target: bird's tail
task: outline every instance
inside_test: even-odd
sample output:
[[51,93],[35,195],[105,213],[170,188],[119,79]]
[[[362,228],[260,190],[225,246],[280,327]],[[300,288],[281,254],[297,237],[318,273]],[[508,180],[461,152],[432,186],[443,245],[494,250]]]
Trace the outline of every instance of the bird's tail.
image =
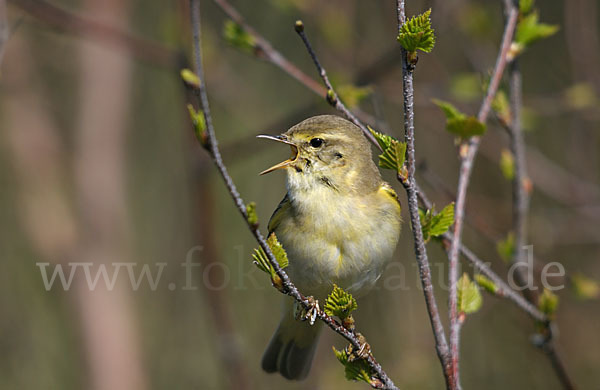
[[269,373],[278,372],[284,377],[291,380],[301,380],[306,378],[310,370],[320,334],[322,324],[319,320],[312,326],[306,321],[299,321],[295,319],[291,308],[285,311],[284,315],[263,356],[262,363],[262,368]]

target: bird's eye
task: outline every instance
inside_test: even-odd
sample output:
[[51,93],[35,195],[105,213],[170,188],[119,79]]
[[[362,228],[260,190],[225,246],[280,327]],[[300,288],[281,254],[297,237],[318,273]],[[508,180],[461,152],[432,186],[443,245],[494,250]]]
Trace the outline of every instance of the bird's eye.
[[318,148],[322,146],[323,142],[323,140],[319,138],[314,138],[310,140],[310,145],[315,148]]

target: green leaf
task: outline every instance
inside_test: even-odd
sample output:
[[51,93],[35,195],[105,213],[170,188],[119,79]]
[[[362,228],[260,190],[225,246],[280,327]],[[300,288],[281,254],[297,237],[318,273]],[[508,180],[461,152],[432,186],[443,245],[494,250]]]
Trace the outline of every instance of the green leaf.
[[[267,243],[276,260],[282,269],[287,267],[289,263],[286,253],[276,236],[275,233],[271,233],[267,239]],[[254,260],[254,264],[265,273],[270,274],[272,278],[278,277],[275,272],[274,268],[269,261],[267,256],[264,250],[260,246],[258,249],[254,249],[254,253],[252,256]]]
[[491,280],[485,276],[481,274],[475,274],[474,277],[475,280],[480,287],[484,289],[490,293],[495,295],[498,291],[499,290],[495,283]]
[[514,159],[512,153],[506,149],[501,150],[500,164],[500,168],[504,177],[508,180],[513,180],[515,173],[515,168]]
[[510,231],[505,239],[497,242],[496,247],[497,251],[503,260],[507,263],[511,262],[515,252],[514,233]]
[[463,313],[468,314],[475,312],[481,307],[482,303],[482,297],[479,290],[477,284],[471,281],[467,273],[464,273],[462,277],[459,279],[457,287],[458,300],[457,304],[459,313]]
[[342,320],[348,317],[357,307],[357,303],[351,294],[345,291],[341,288],[334,284],[334,288],[327,298],[325,302],[324,309],[325,313],[331,316],[337,316]]
[[509,101],[505,92],[500,89],[496,94],[492,102],[492,108],[496,113],[500,120],[504,122],[505,124],[510,125],[512,121],[512,116]]
[[189,69],[185,68],[180,71],[180,75],[184,82],[189,85],[195,88],[199,88],[200,86],[200,80],[198,76],[192,71]]
[[437,237],[446,233],[451,225],[454,223],[454,201],[445,207],[438,213],[436,213],[434,204],[432,208],[425,211],[419,209],[419,213],[421,222],[424,240],[427,242],[433,237]]
[[256,211],[256,203],[254,202],[250,202],[250,203],[246,205],[246,209],[247,219],[248,223],[252,226],[257,226],[258,224],[258,217]]
[[577,297],[583,300],[592,299],[597,299],[600,295],[600,286],[598,282],[580,273],[577,273],[571,277],[572,284]]
[[548,289],[544,289],[543,293],[539,296],[538,301],[538,308],[549,317],[553,317],[553,316],[556,311],[558,306],[559,300],[558,296],[549,290]]
[[427,53],[431,52],[435,44],[435,36],[434,31],[431,26],[431,21],[430,17],[431,13],[431,9],[430,9],[420,15],[418,15],[411,18],[402,26],[397,39],[405,50],[409,52],[415,52],[419,50]]
[[383,153],[379,157],[379,165],[381,168],[394,170],[399,174],[403,174],[406,150],[406,142],[400,142],[391,136],[380,133],[374,130],[370,127],[368,127],[371,132],[383,150]]
[[278,240],[274,232],[272,232],[267,239],[267,243],[281,268],[286,268],[289,264],[287,254],[280,242]]
[[223,35],[225,39],[230,45],[243,51],[249,53],[253,53],[256,45],[256,40],[254,36],[250,34],[240,25],[232,20],[227,20],[224,24],[223,31]]
[[341,350],[339,351],[332,347],[335,355],[338,360],[344,366],[345,370],[345,375],[346,379],[356,381],[363,381],[367,383],[371,384],[372,371],[367,361],[363,359],[357,359],[351,360],[346,350]]
[[192,105],[188,104],[187,106],[189,113],[194,129],[195,134],[200,143],[204,146],[208,145],[207,144],[206,125],[204,114],[202,110],[198,110],[196,111]]
[[559,28],[557,25],[552,25],[541,23],[539,23],[539,15],[537,11],[535,11],[520,19],[516,29],[514,42],[521,48],[521,51],[536,41],[550,36],[556,33]]
[[446,117],[446,130],[462,138],[468,138],[474,136],[479,136],[484,134],[486,130],[486,126],[475,118],[474,116],[468,116],[457,109],[450,103],[436,99],[433,99],[433,103],[442,109]]
[[357,87],[349,84],[347,85],[338,86],[337,91],[338,95],[343,102],[350,108],[354,108],[355,107],[372,93],[372,86]]

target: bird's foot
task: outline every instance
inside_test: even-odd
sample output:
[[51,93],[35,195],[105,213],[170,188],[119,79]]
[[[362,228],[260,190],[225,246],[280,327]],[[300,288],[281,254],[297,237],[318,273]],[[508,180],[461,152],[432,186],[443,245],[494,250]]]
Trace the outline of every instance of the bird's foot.
[[359,359],[366,359],[371,353],[371,347],[367,342],[365,337],[360,333],[355,333],[359,343],[360,347],[358,348],[351,344],[346,347],[346,351],[348,355],[349,361],[353,361]]
[[309,308],[304,308],[301,304],[296,301],[294,304],[294,314],[296,319],[303,321],[309,320],[310,325],[314,325],[320,309],[318,301],[314,297],[310,296],[306,298],[309,302]]

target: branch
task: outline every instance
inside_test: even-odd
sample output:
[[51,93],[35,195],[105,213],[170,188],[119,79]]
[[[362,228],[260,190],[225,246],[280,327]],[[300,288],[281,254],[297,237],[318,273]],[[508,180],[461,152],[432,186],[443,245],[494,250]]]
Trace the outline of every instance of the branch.
[[[403,82],[405,141],[407,145],[406,154],[407,175],[405,180],[398,176],[407,193],[409,211],[414,241],[415,252],[428,313],[434,335],[437,354],[440,361],[448,388],[454,388],[451,386],[452,380],[448,355],[448,346],[444,329],[442,324],[434,294],[430,268],[418,211],[418,189],[415,179],[415,151],[414,140],[415,136],[414,115],[413,67],[408,61],[406,51],[402,48],[402,68]],[[404,5],[404,0],[397,0],[398,33],[406,20]]]
[[[460,251],[467,191],[475,158],[479,147],[480,137],[474,136],[467,143],[463,143],[460,147],[461,163],[458,184],[457,196],[455,208],[455,214],[454,233],[449,255],[449,273],[450,295],[449,301],[450,333],[450,343],[451,347],[453,377],[456,386],[459,386],[459,351],[460,329],[461,324],[457,307],[458,256]],[[491,104],[496,93],[506,65],[508,52],[516,26],[518,11],[517,7],[511,5],[503,36],[501,47],[487,92],[477,117],[480,123],[485,123],[491,108]]]
[[[291,295],[303,308],[308,310],[312,308],[309,300],[303,295],[299,291],[280,266],[267,243],[255,224],[248,222],[248,215],[245,205],[222,160],[214,130],[205,85],[202,61],[201,38],[201,25],[199,0],[190,0],[191,20],[193,31],[193,36],[196,72],[199,78],[199,84],[195,91],[205,118],[207,137],[207,150],[211,156],[238,210],[246,222],[252,234],[267,256],[269,262],[282,283],[281,290],[284,294]],[[363,346],[355,333],[347,329],[323,311],[318,309],[317,317],[333,330],[342,336],[359,351]],[[370,352],[365,358],[371,368],[381,382],[380,388],[393,390],[397,388]]]
[[326,86],[327,90],[326,99],[333,107],[339,111],[349,120],[361,129],[366,138],[374,144],[378,146],[380,150],[382,149],[372,134],[342,102],[333,87],[327,75],[325,70],[320,63],[304,31],[304,26],[301,20],[297,20],[295,26],[295,30],[301,38],[318,71],[321,78]]
[[357,120],[357,117],[367,123],[374,123],[377,121],[372,116],[360,110],[355,109],[355,115],[350,112],[343,104],[341,106],[336,104],[337,98],[337,94],[335,101],[328,99],[330,89],[325,88],[316,81],[301,70],[273,47],[271,43],[256,31],[253,27],[248,24],[240,13],[230,4],[225,0],[213,0],[225,14],[244,29],[246,33],[250,34],[254,39],[255,43],[254,50],[254,54],[258,57],[271,63],[298,81],[307,88],[321,97],[325,97],[330,104],[335,108],[344,113],[346,117],[366,132],[365,134],[376,146],[378,144],[364,125]]

